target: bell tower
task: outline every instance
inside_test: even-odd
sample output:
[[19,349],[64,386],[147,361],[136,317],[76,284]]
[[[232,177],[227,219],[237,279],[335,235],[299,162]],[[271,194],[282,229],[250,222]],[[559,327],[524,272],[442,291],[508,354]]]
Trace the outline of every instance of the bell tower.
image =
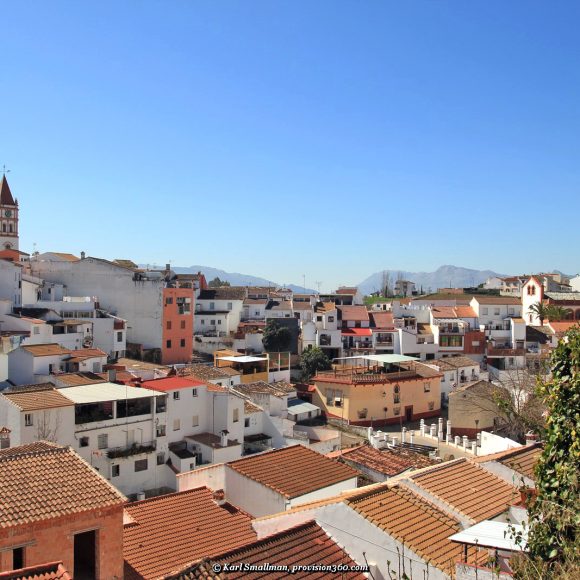
[[19,250],[18,224],[18,201],[13,198],[12,194],[4,173],[0,187],[0,250],[10,249]]

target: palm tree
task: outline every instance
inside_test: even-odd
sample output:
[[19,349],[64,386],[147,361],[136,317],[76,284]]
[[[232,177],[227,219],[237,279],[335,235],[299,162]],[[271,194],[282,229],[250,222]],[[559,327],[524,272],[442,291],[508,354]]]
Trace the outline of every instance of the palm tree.
[[550,306],[539,301],[529,306],[529,312],[533,313],[538,317],[540,321],[540,325],[543,326],[544,319],[549,317]]
[[570,309],[561,306],[553,305],[549,305],[547,308],[547,318],[551,321],[556,322],[566,320],[572,312]]

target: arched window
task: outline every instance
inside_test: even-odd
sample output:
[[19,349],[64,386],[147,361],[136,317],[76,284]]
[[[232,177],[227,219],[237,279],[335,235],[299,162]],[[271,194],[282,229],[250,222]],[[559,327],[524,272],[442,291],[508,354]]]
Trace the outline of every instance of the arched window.
[[2,231],[5,232],[6,232],[6,224],[4,221],[2,224]]
[[11,222],[9,225],[9,233],[13,233],[13,225]]
[[12,249],[12,245],[9,243],[5,243],[3,248],[7,250]]

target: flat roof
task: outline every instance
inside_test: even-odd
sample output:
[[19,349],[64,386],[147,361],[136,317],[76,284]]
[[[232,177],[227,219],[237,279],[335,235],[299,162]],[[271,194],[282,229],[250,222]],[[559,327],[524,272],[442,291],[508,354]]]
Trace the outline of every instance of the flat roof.
[[142,398],[163,396],[163,393],[153,390],[140,387],[127,386],[108,382],[59,388],[59,391],[76,404],[103,402]]
[[316,411],[320,411],[320,408],[308,402],[303,402],[293,405],[289,405],[287,410],[288,414],[294,415],[302,413]]
[[377,355],[365,355],[345,357],[338,357],[332,360],[358,359],[362,359],[390,364],[391,363],[395,363],[413,361],[418,360],[420,358],[403,355],[395,354],[379,354]]
[[[510,551],[525,551],[527,547],[528,532],[526,528],[519,524],[491,521],[487,520],[476,524],[462,531],[450,536],[449,540],[460,543]],[[514,538],[515,534],[521,534],[522,542],[518,544]]]

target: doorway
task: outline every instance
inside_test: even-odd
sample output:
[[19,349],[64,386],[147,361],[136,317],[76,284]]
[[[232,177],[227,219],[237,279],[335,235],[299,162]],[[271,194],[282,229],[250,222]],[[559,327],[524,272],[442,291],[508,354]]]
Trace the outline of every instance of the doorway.
[[96,580],[96,530],[81,533],[74,535],[74,580]]
[[406,420],[407,422],[411,422],[413,419],[413,406],[407,406],[409,407],[405,407],[405,414]]

